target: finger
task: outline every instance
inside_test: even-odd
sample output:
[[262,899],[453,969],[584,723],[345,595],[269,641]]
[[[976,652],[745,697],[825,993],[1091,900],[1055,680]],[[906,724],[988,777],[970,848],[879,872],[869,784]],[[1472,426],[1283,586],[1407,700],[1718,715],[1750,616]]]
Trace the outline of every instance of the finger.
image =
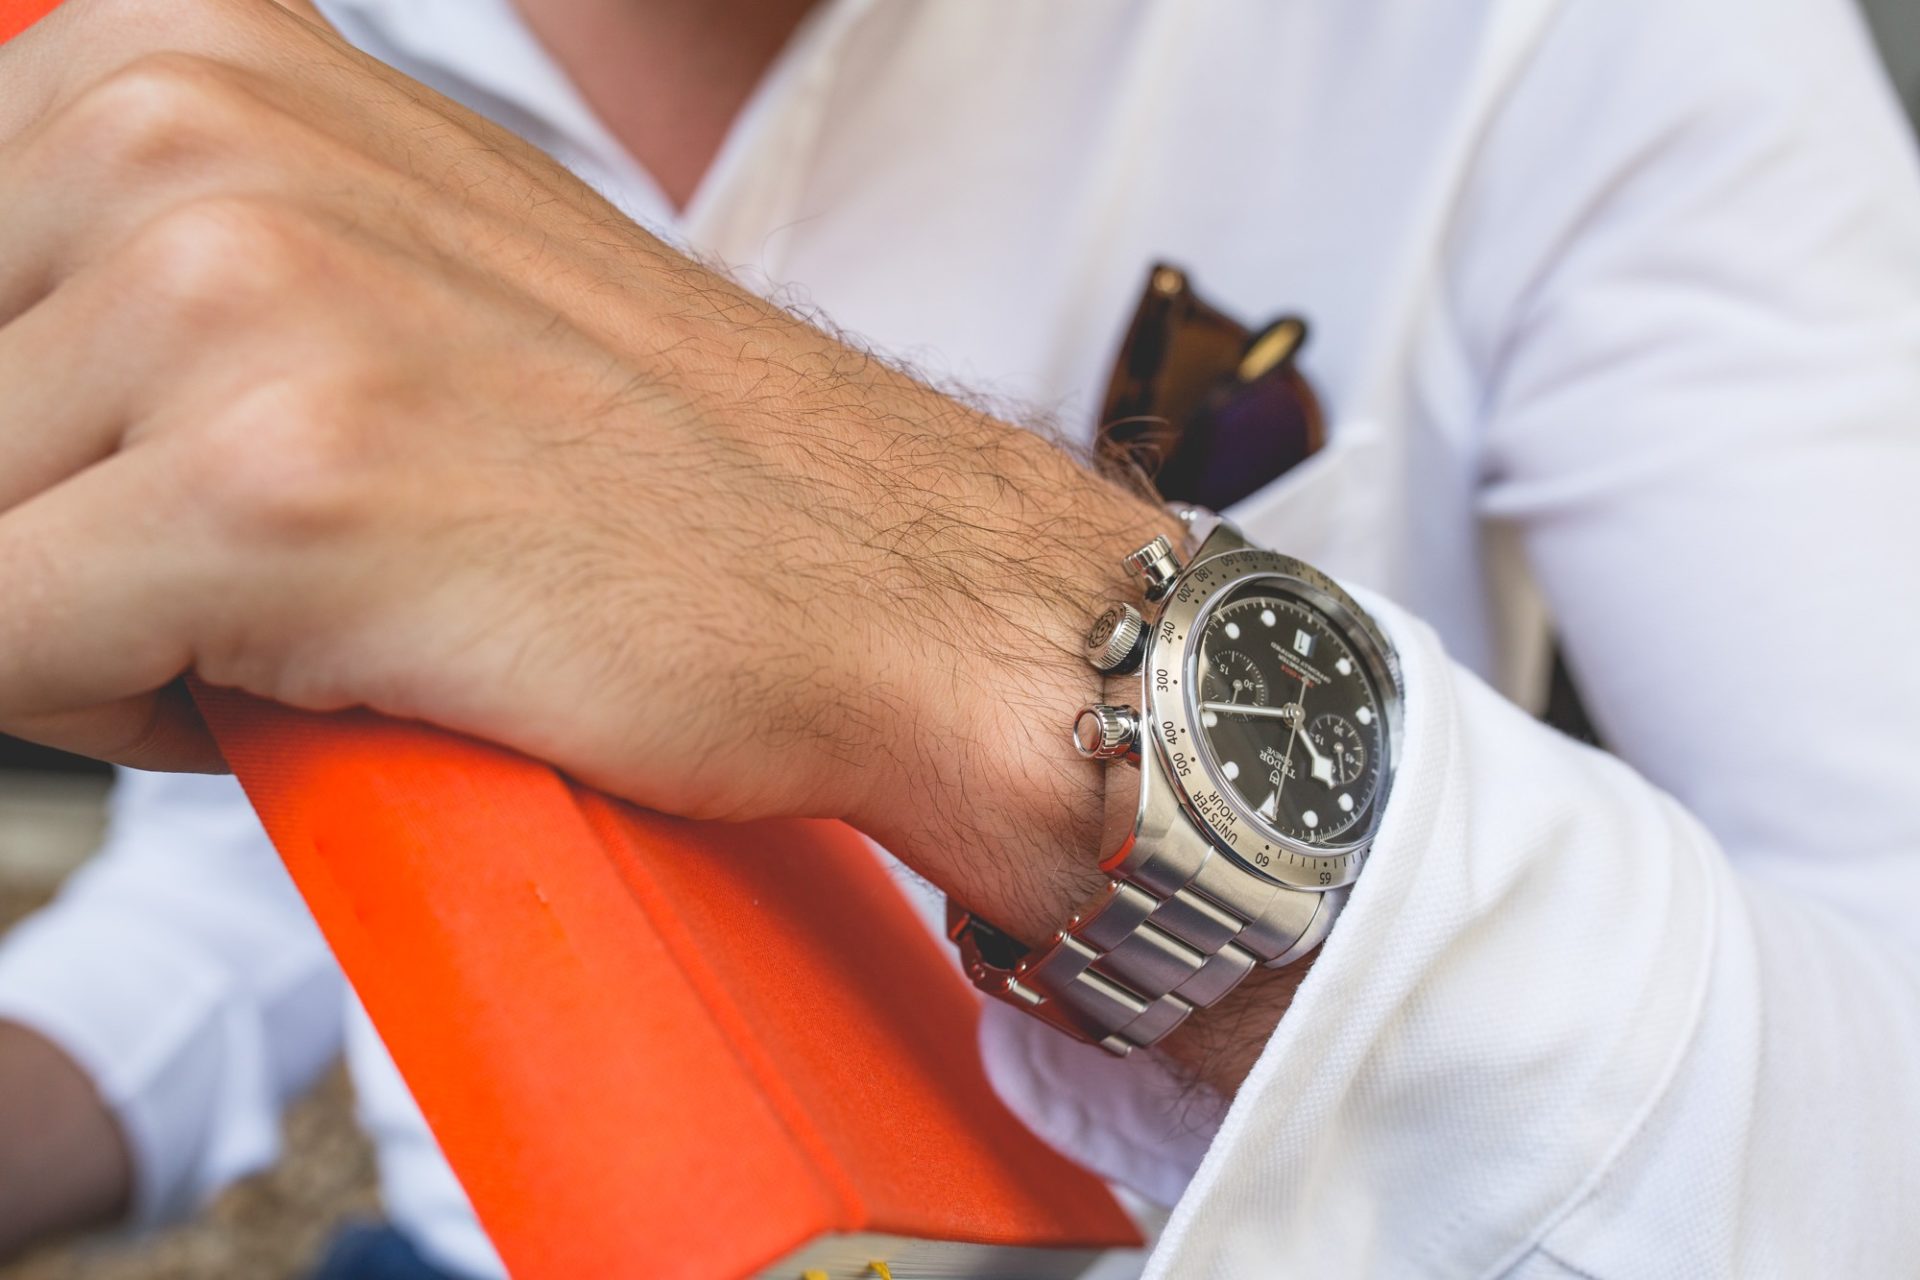
[[11,324],[0,327],[0,513],[107,457],[119,444],[152,382],[152,372],[170,361],[169,327],[140,326],[136,313],[150,315],[107,270],[92,270],[72,279]]
[[271,314],[284,334],[319,268],[310,262],[318,236],[305,221],[275,206],[221,199],[182,206],[144,227],[116,252],[91,264],[10,325],[0,326],[0,513],[105,458],[168,410],[172,422],[206,420],[265,376],[250,357],[256,343],[273,341],[260,319]]
[[21,135],[0,144],[0,190],[10,193],[0,212],[0,324],[20,314],[67,275],[93,261],[169,209],[221,193],[282,190],[290,173],[312,172],[322,167],[314,148],[341,150],[252,90],[238,74],[208,61],[178,55],[147,60],[121,71],[66,102]]
[[215,57],[258,70],[283,69],[301,62],[289,40],[311,41],[316,34],[337,48],[345,47],[315,8],[301,0],[180,0],[165,5],[146,0],[69,0],[0,48],[0,139],[17,136],[58,105],[113,72],[150,54],[173,52]]
[[338,370],[339,337],[357,314],[333,303],[336,288],[362,261],[331,225],[273,203],[223,198],[182,206],[144,228],[116,253],[93,264],[15,324],[0,329],[0,512],[116,450],[202,435],[233,417],[235,406],[315,383],[297,375],[311,368]]
[[191,603],[203,589],[212,557],[178,532],[183,522],[180,501],[165,493],[165,467],[138,451],[116,456],[0,517],[0,724],[57,724],[57,716],[120,703],[159,691],[192,666]]
[[1,726],[13,737],[136,769],[207,773],[226,772],[226,764],[220,750],[182,682],[175,682],[154,693],[138,695],[97,707],[47,716],[21,719]]
[[[47,113],[64,96],[102,76],[136,55],[142,40],[157,36],[157,12],[144,19],[129,5],[120,5],[125,14],[109,14],[98,0],[68,0],[0,48],[0,81],[7,89],[0,97],[0,138],[14,138]],[[147,46],[179,48],[192,30],[189,14],[180,14],[171,43]]]
[[[553,161],[517,135],[433,93],[348,44],[306,0],[176,0],[172,5],[143,0],[67,0],[60,10],[0,50],[0,142],[20,136],[61,105],[158,56],[178,55],[202,59],[242,74],[251,90],[277,103],[285,113],[387,162],[402,172],[431,182],[435,174],[417,170],[421,160],[431,161],[446,149],[420,146],[409,130],[454,124],[478,136],[487,150],[514,158],[542,173],[554,169]],[[441,157],[451,166],[471,157],[457,151]]]

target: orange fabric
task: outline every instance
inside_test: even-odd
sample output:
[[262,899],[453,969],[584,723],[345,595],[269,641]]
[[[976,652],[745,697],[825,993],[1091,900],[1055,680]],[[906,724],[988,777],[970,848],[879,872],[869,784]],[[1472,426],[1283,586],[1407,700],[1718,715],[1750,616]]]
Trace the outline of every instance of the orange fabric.
[[[1101,1184],[1034,1139],[995,1098],[976,1058],[976,1002],[858,834],[833,822],[699,825],[643,812],[568,782],[548,766],[460,736],[362,713],[311,716],[223,691],[195,690],[210,725],[512,1272],[520,1278],[743,1276],[825,1232],[868,1231],[983,1243],[1132,1244],[1135,1230]],[[53,0],[0,0],[0,40],[26,28]]]

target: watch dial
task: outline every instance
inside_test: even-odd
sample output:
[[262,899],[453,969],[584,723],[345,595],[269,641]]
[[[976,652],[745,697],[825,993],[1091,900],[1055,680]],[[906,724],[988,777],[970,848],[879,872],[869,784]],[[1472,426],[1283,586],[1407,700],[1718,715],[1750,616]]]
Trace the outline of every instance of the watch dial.
[[1325,612],[1272,581],[1255,581],[1234,591],[1204,617],[1196,659],[1197,697],[1193,710],[1212,770],[1262,827],[1277,835],[1316,846],[1348,841],[1371,812],[1379,790],[1386,729],[1379,694],[1365,665]]

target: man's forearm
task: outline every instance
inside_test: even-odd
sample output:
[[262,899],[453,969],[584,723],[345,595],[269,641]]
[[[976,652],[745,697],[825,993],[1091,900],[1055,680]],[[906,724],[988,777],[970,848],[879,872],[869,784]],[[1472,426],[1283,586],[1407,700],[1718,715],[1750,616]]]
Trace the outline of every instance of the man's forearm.
[[131,1194],[132,1176],[129,1155],[118,1125],[90,1080],[66,1054],[38,1034],[15,1023],[0,1021],[0,1258],[5,1258],[52,1234],[104,1223],[125,1213]]

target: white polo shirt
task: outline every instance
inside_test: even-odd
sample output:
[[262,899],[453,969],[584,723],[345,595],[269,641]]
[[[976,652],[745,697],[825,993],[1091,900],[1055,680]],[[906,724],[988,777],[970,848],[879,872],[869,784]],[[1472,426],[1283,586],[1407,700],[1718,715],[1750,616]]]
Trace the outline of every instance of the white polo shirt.
[[[324,6],[355,42],[546,146],[638,219],[925,370],[1085,435],[1148,263],[1171,259],[1246,320],[1298,310],[1315,326],[1305,364],[1331,405],[1331,445],[1234,511],[1248,534],[1373,592],[1407,667],[1407,748],[1370,866],[1299,997],[1224,1118],[1174,1096],[1147,1054],[1119,1063],[995,1007],[983,1046],[1002,1092],[1057,1144],[1175,1208],[1147,1270],[1160,1277],[1375,1274],[1577,1276],[1894,1274],[1920,1264],[1920,444],[1920,170],[1856,19],[1844,0],[826,0],[769,73],[683,214],[624,155],[502,0],[336,0]],[[485,1277],[499,1266],[398,1079],[230,781],[128,776],[105,853],[0,952],[0,1014],[43,1028],[92,1072],[132,1138],[143,1221],[174,1215],[275,1154],[278,1111],[346,1044],[396,1222],[443,1266]],[[1538,698],[1549,612],[1617,759],[1578,747],[1513,707]]]

